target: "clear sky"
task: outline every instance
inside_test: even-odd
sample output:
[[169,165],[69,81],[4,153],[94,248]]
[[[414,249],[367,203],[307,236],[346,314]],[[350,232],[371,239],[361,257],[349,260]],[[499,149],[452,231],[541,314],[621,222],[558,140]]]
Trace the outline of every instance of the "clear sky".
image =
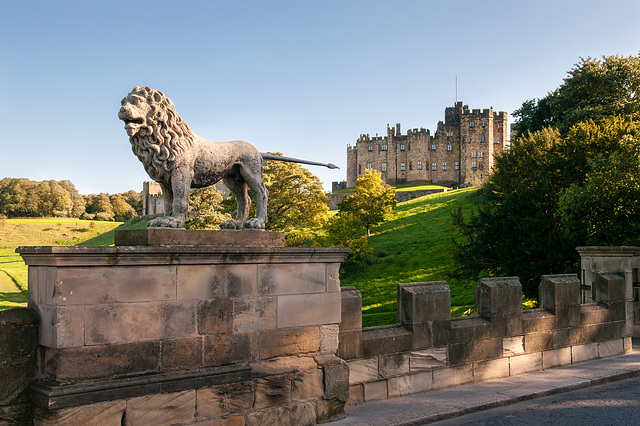
[[640,4],[638,0],[449,1],[365,0],[269,1],[0,0],[0,177],[23,177],[35,180],[71,180],[82,194],[139,190],[148,178],[132,151],[122,123],[117,117],[120,101],[136,84],[164,91],[196,134],[214,141],[241,139],[252,143],[261,151],[279,151],[288,156],[337,164],[342,170],[308,167],[330,188],[331,182],[346,178],[346,147],[364,133],[385,135],[387,124],[401,123],[403,130],[423,126],[434,131],[447,106],[453,106],[456,98],[473,108],[493,108],[510,114],[527,99],[540,98],[557,87],[580,57],[611,55],[637,55],[640,50]]

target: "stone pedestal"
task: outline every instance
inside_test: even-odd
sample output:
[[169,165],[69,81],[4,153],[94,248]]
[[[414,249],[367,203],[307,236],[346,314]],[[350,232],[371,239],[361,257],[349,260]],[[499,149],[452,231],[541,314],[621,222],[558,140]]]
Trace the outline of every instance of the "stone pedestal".
[[[242,416],[247,423],[262,418],[286,424],[289,418],[309,419],[309,424],[341,416],[348,393],[347,365],[335,356],[338,345],[338,325],[341,320],[339,266],[349,250],[341,248],[284,248],[284,235],[263,232],[195,231],[153,229],[115,237],[119,244],[139,243],[112,247],[22,247],[18,250],[29,267],[29,304],[41,317],[39,336],[41,360],[32,393],[37,406],[37,422],[81,421],[102,416],[118,424],[152,423],[177,424]],[[177,245],[169,244],[171,235],[181,242]],[[242,245],[229,236],[242,238]],[[168,414],[166,406],[175,406]]]

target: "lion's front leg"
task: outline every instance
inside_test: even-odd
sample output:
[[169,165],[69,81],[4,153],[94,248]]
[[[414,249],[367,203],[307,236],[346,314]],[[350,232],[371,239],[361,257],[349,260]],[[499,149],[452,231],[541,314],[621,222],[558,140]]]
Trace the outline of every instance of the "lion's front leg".
[[179,174],[174,171],[171,182],[172,184],[170,189],[168,189],[165,197],[165,185],[162,185],[165,205],[165,216],[153,219],[148,223],[148,227],[182,228],[186,220],[188,209],[189,192],[191,183],[191,176]]

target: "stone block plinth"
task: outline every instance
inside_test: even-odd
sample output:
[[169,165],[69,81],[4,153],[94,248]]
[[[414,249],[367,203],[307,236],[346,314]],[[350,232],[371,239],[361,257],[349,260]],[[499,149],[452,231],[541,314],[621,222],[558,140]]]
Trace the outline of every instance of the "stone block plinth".
[[[272,391],[292,388],[293,374],[256,375],[252,366],[274,359],[311,357],[310,385],[336,381],[325,367],[313,363],[313,357],[334,357],[338,348],[338,326],[341,322],[341,296],[338,274],[339,266],[349,250],[344,248],[284,248],[284,235],[280,233],[241,231],[195,231],[160,229],[148,229],[120,234],[115,247],[22,247],[18,250],[29,267],[29,307],[38,312],[41,320],[38,337],[41,352],[36,384],[32,387],[35,400],[43,417],[50,410],[63,410],[118,400],[128,400],[126,418],[153,419],[164,400],[158,394],[173,392],[180,396],[175,423],[194,421],[195,397],[203,386],[228,387],[248,394],[249,407],[240,406],[238,413],[292,404],[288,390],[281,398],[273,398]],[[206,408],[198,411],[227,417],[237,411],[232,407],[230,412]],[[314,406],[325,397],[317,392],[310,400]],[[328,404],[324,402],[310,412],[325,412]],[[340,414],[343,405],[332,406],[331,413]]]
[[522,292],[519,278],[515,277],[500,277],[498,278],[484,278],[476,285],[476,311],[479,317],[491,322],[494,327],[499,327],[504,324],[506,335],[510,336],[522,333]]

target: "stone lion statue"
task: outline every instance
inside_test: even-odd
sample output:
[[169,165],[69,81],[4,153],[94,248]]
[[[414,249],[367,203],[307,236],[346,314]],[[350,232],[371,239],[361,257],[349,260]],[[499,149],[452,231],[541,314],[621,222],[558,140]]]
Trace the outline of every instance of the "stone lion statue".
[[[235,195],[237,202],[237,214],[235,219],[224,222],[219,226],[224,229],[264,229],[266,224],[268,192],[263,181],[263,158],[253,145],[243,141],[221,142],[209,141],[193,133],[188,125],[177,113],[171,100],[160,91],[145,87],[136,87],[122,100],[118,117],[123,121],[134,152],[151,178],[159,183],[162,188],[165,216],[153,219],[148,223],[149,227],[182,228],[187,217],[190,188],[200,188],[212,185],[221,180]],[[251,188],[255,196],[256,208],[256,217],[249,219],[250,199],[246,188]]]

